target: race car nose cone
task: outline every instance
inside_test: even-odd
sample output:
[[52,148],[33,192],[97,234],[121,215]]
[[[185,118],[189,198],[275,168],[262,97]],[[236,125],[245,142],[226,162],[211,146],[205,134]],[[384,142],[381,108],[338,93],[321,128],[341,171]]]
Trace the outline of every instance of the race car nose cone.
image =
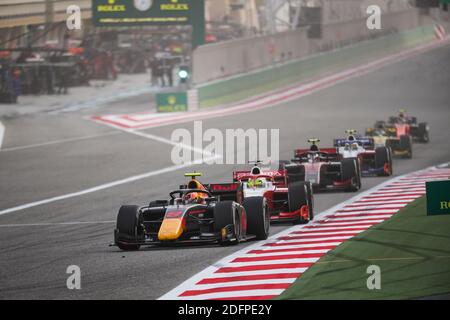
[[161,241],[167,241],[174,240],[178,239],[181,235],[183,231],[184,225],[184,219],[180,218],[181,219],[175,219],[171,218],[173,219],[164,219],[164,220],[162,224],[158,233],[158,239]]

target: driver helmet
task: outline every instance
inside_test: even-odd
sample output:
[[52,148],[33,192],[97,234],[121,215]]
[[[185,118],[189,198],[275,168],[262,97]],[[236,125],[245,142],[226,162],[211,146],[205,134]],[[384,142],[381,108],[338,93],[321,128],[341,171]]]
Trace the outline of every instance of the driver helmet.
[[406,110],[404,109],[400,109],[399,112],[399,120],[403,123],[407,122],[408,120],[406,113]]
[[198,192],[193,192],[186,194],[184,197],[185,202],[188,203],[200,203],[204,200],[203,199]]
[[309,156],[309,160],[312,162],[318,161],[320,158],[319,154],[317,153],[310,153]]
[[350,144],[348,143],[346,143],[344,147],[345,150],[349,150],[350,148]]
[[358,144],[356,143],[352,143],[351,148],[353,150],[357,150],[358,148]]
[[263,181],[261,179],[257,178],[255,179],[249,179],[247,183],[247,186],[250,188],[259,188],[263,186]]

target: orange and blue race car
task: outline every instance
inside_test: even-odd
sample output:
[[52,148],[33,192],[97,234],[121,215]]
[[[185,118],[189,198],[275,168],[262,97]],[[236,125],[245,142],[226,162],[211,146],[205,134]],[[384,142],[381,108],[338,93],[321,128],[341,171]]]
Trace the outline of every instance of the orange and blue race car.
[[234,244],[252,239],[263,240],[269,236],[270,223],[263,197],[250,202],[243,201],[243,189],[241,183],[218,184],[203,184],[196,179],[201,173],[189,173],[185,174],[192,179],[185,185],[181,185],[179,189],[170,192],[169,199],[152,201],[146,206],[125,205],[120,208],[114,233],[114,244],[123,250],[138,250],[141,246],[164,245],[171,245],[185,243],[205,243]]

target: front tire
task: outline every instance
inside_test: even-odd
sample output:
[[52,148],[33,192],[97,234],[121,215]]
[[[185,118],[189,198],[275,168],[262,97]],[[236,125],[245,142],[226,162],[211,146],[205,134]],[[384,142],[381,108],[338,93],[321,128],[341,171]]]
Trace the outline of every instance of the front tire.
[[404,157],[404,158],[411,159],[412,157],[412,140],[410,136],[406,135],[402,135],[401,137],[400,135],[400,149],[404,151],[407,151],[407,153]]
[[226,227],[232,226],[235,239],[224,240],[218,241],[222,245],[226,245],[231,244],[235,245],[240,242],[241,234],[241,230],[239,216],[234,204],[234,201],[224,201],[216,203],[214,210],[214,228],[216,232],[221,232],[222,229]]
[[305,180],[305,169],[303,165],[295,164],[290,164],[285,166],[287,176],[287,180],[288,184],[292,184],[298,182],[304,182]]
[[269,210],[266,199],[263,197],[251,197],[244,199],[243,206],[245,208],[247,219],[247,233],[255,235],[257,240],[263,240],[267,239],[269,235],[270,225],[270,215]]
[[419,141],[423,143],[428,143],[430,142],[429,131],[427,123],[419,123],[418,127],[418,131]]
[[357,158],[348,158],[342,160],[342,180],[344,181],[351,180],[351,184],[347,189],[347,191],[354,191],[352,192],[358,191],[361,187],[362,183],[361,182],[361,173],[359,167],[359,163]]
[[[118,247],[122,250],[127,251],[135,251],[140,249],[140,245],[131,243],[135,243],[141,241],[143,237],[143,231],[141,226],[142,222],[142,216],[140,212],[140,207],[133,205],[125,205],[120,208],[117,219],[115,234],[115,242]],[[128,241],[130,244],[127,244]]]

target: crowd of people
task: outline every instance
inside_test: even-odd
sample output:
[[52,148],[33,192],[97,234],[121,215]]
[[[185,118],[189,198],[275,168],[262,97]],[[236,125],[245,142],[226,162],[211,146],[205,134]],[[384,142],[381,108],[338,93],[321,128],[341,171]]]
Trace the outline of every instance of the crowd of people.
[[17,97],[21,94],[20,75],[19,71],[12,68],[8,62],[8,60],[3,57],[0,60],[0,103],[17,103]]
[[16,59],[11,58],[11,55],[0,57],[0,103],[16,103],[18,95],[66,94],[70,86],[78,86],[89,85],[90,80],[116,80],[119,72],[131,74],[144,73],[150,70],[152,85],[157,86],[174,86],[173,71],[180,60],[169,55],[161,56],[157,54],[152,56],[138,55],[122,50],[118,53],[104,50],[82,50],[78,53],[66,51],[48,52],[30,51],[21,52]]

